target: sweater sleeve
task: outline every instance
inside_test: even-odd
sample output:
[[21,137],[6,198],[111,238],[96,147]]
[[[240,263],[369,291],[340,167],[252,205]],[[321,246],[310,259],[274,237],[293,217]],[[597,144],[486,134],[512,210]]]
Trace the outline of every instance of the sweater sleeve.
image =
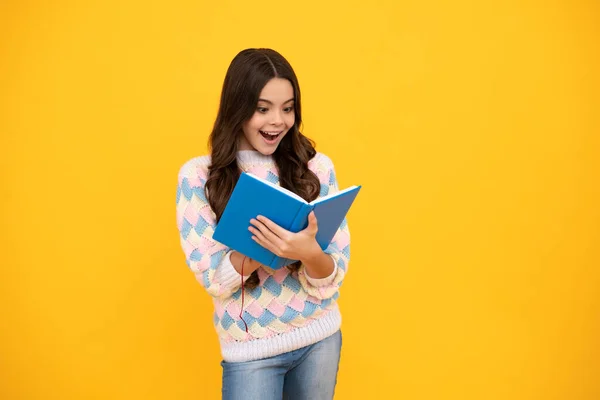
[[[348,269],[350,257],[350,234],[347,221],[345,218],[338,229],[331,242],[324,252],[330,256],[334,261],[334,270],[329,277],[318,279],[311,278],[307,273],[303,264],[299,271],[299,279],[303,287],[307,293],[319,299],[323,300],[331,298],[337,295],[339,288],[342,284]],[[329,158],[322,154],[318,153],[313,162],[309,164],[317,175],[321,183],[321,191],[319,197],[338,192],[339,189],[333,164]]]
[[[180,241],[188,266],[200,284],[214,297],[228,297],[241,286],[241,276],[235,269],[230,260],[232,250],[212,238],[216,222],[216,217],[209,205],[204,193],[204,187],[207,177],[207,166],[201,158],[191,160],[182,167],[178,176],[178,183],[176,195],[176,213],[177,225],[180,235]],[[244,276],[244,280],[248,279],[250,275]]]

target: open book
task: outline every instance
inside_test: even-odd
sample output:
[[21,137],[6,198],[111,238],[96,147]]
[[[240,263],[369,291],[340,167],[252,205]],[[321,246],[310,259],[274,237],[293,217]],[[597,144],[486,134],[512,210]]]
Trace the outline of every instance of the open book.
[[308,227],[308,215],[314,210],[318,223],[318,232],[315,239],[323,250],[328,247],[362,186],[353,186],[333,194],[319,198],[309,203],[296,194],[280,186],[249,173],[242,172],[213,235],[215,240],[273,269],[277,269],[298,261],[279,257],[252,240],[252,234],[248,229],[251,219],[261,215],[269,219],[284,229],[296,233]]

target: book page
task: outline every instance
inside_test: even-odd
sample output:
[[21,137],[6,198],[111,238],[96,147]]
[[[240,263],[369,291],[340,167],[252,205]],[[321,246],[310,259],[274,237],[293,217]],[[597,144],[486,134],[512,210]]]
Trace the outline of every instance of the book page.
[[309,204],[314,205],[324,201],[334,197],[342,195],[345,193],[355,189],[358,186],[354,185],[338,192],[331,194],[329,194],[320,198],[314,200]]
[[302,197],[293,192],[289,190],[257,176],[251,173],[246,172],[247,175],[259,181],[269,185],[274,188],[281,192],[302,202],[306,204],[309,204]]

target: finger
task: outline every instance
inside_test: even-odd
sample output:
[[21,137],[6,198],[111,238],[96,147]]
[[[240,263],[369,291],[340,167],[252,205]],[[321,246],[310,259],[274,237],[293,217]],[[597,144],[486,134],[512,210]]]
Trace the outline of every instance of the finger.
[[252,236],[252,240],[253,240],[266,249],[270,251],[275,254],[279,255],[279,250],[269,241],[263,236],[261,232],[257,230],[258,233]]
[[260,222],[253,219],[249,222],[255,226],[249,226],[248,230],[260,239],[261,241],[269,243],[276,247],[280,247],[282,240],[276,235],[268,229],[265,225]]
[[281,227],[269,219],[263,216],[259,215],[256,219],[262,223],[271,231],[281,238],[285,238],[287,234],[291,233],[290,232]]
[[309,215],[309,224],[311,224],[312,222],[313,225],[318,226],[318,221],[315,213],[313,212],[315,211],[311,211],[311,213]]
[[[278,246],[282,244],[284,237],[279,236],[277,232],[270,229],[267,225],[260,221],[256,219],[251,219],[250,223],[255,226],[253,228],[259,230],[265,237],[267,239],[273,243],[273,244]],[[279,228],[280,233],[285,234],[286,231],[279,227],[275,224],[270,221],[272,227]],[[250,231],[254,233],[251,229]]]

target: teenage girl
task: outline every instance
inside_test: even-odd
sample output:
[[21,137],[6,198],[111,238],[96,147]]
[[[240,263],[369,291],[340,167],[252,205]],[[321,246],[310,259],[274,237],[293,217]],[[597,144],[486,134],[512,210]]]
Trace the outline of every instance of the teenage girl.
[[177,223],[187,264],[199,282],[212,297],[214,305],[214,325],[218,335],[223,360],[222,399],[304,399],[309,400],[332,399],[336,382],[341,348],[341,316],[336,300],[348,268],[349,256],[349,230],[345,220],[324,252],[316,241],[318,222],[314,214],[310,213],[308,228],[295,234],[258,215],[248,222],[248,228],[256,242],[279,256],[300,261],[278,270],[272,270],[212,239],[213,232],[242,171],[250,172],[296,193],[308,201],[339,190],[332,162],[326,155],[316,152],[313,142],[301,133],[301,97],[297,78],[291,66],[282,55],[272,49],[246,49],[237,54],[229,66],[223,85],[219,109],[209,141],[210,155],[193,158],[183,165],[178,176],[177,203]]

